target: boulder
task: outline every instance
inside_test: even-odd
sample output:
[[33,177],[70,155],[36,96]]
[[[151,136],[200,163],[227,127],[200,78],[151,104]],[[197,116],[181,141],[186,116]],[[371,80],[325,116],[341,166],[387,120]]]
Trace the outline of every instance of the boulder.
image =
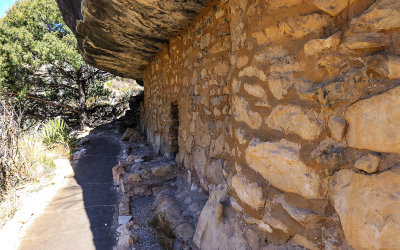
[[326,194],[326,185],[323,177],[319,171],[304,164],[300,159],[300,150],[301,146],[299,144],[282,139],[283,140],[272,142],[258,142],[255,140],[252,141],[246,150],[245,158],[248,165],[263,176],[271,185],[286,192],[291,192],[296,193],[308,199],[313,199],[324,198]]
[[355,249],[397,249],[400,245],[400,191],[400,171],[387,171],[379,174],[369,175],[359,174],[347,169],[339,171],[335,174],[330,183],[330,197],[335,209],[339,215],[346,239],[351,246]]
[[345,113],[345,118],[348,124],[346,139],[349,146],[360,149],[367,149],[372,151],[392,153],[400,153],[400,131],[399,127],[400,113],[400,87],[396,87],[396,88],[375,96],[359,101],[348,107]]

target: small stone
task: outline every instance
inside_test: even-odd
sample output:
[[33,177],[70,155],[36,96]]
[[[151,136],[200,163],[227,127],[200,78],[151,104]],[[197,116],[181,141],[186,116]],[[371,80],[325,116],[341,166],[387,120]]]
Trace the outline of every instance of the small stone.
[[248,62],[248,56],[240,56],[242,57],[238,57],[237,62],[237,66],[239,69],[245,66]]
[[380,160],[381,159],[377,156],[369,153],[363,156],[356,161],[354,165],[355,168],[362,170],[368,173],[372,173],[376,172],[379,166]]
[[257,210],[260,208],[264,207],[265,200],[263,197],[263,193],[261,187],[260,187],[255,183],[249,181],[246,177],[242,176],[235,175],[232,179],[232,186],[236,193],[240,199],[241,200],[251,207]]
[[346,122],[343,118],[335,116],[333,116],[333,115],[329,117],[328,123],[328,127],[330,132],[331,138],[335,140],[336,141],[342,141],[344,133],[345,130]]
[[127,224],[132,218],[132,216],[122,215],[124,216],[118,216],[118,224],[121,225]]
[[161,186],[157,186],[159,187],[153,187],[152,190],[153,196],[158,196],[158,195],[163,189],[163,187]]
[[143,186],[135,187],[134,186],[133,191],[134,195],[144,197],[142,196],[147,196],[151,195],[151,191],[148,187],[148,185],[141,185]]

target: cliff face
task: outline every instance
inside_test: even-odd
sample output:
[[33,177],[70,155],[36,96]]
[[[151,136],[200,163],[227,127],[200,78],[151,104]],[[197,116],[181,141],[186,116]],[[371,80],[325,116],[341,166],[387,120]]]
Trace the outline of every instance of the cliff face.
[[180,31],[191,22],[200,10],[206,5],[209,0],[169,0],[165,1],[151,0],[147,1],[141,0],[56,0],[67,24],[74,32],[78,40],[80,50],[85,60],[96,67],[120,76],[141,80],[143,72],[146,66],[163,45],[167,44],[169,39]]

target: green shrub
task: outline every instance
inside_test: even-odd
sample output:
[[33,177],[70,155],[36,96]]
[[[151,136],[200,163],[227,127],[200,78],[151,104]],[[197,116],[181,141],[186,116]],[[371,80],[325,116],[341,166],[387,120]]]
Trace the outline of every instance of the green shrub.
[[49,146],[57,144],[63,144],[65,143],[69,145],[70,141],[69,134],[70,136],[70,131],[65,123],[61,118],[57,117],[56,119],[50,120],[43,124],[42,125],[39,134],[42,140],[45,145]]

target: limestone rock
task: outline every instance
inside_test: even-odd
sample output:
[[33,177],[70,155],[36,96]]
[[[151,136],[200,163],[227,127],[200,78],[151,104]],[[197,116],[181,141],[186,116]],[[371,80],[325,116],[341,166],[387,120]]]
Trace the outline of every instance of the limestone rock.
[[318,138],[322,131],[322,127],[319,120],[317,119],[317,115],[314,111],[308,110],[304,110],[302,107],[293,105],[279,105],[274,107],[270,115],[266,118],[265,122],[270,128],[278,130],[287,134],[296,134],[300,136],[306,140],[314,140]]
[[304,226],[311,219],[316,216],[316,213],[312,210],[295,207],[288,204],[283,196],[277,196],[279,197],[275,197],[274,202],[277,202],[281,204],[283,208],[291,217]]
[[250,110],[250,107],[248,103],[244,98],[235,96],[232,103],[233,115],[236,121],[243,122],[244,122],[249,126],[254,129],[256,129],[260,127],[262,123],[262,119],[259,113]]
[[372,33],[356,33],[350,34],[345,36],[344,44],[347,48],[352,49],[364,49],[377,48],[385,46],[389,44],[389,40],[386,34],[382,33],[370,32]]
[[399,171],[387,171],[383,173],[372,175],[366,175],[354,173],[350,170],[341,170],[335,174],[331,182],[330,188],[331,198],[334,204],[335,210],[338,212],[347,242],[355,249],[397,249],[400,245],[400,222],[400,175]]
[[214,188],[210,193],[209,200],[208,200],[199,217],[193,241],[199,249],[218,249],[222,250],[239,249],[249,249],[249,247],[243,232],[239,218],[234,211],[232,207],[224,207],[224,210],[229,211],[222,219],[222,223],[215,217],[216,206],[222,202],[229,201],[228,190],[226,186],[221,185]]
[[371,56],[366,59],[366,63],[369,69],[389,78],[389,79],[393,79],[400,78],[400,56],[396,56],[383,54],[378,54]]
[[304,164],[300,159],[300,145],[283,139],[276,142],[260,142],[254,141],[247,147],[245,156],[248,166],[261,174],[270,184],[283,191],[296,193],[308,199],[313,199],[324,198],[326,194],[326,185],[323,178],[318,171]]
[[255,97],[260,98],[264,97],[266,94],[265,90],[259,85],[254,84],[250,84],[246,83],[244,85],[244,90],[245,88],[246,92]]
[[304,52],[307,56],[311,56],[320,53],[325,50],[338,46],[340,42],[340,32],[336,33],[330,37],[325,39],[314,39],[307,42],[304,46]]
[[296,38],[301,38],[310,33],[319,31],[329,23],[330,17],[326,15],[322,14],[314,13],[316,14],[311,14],[302,16],[298,16],[290,17],[279,23],[279,28],[285,33]]
[[256,77],[263,81],[266,81],[267,79],[265,73],[259,69],[256,68],[252,66],[247,66],[249,67],[246,67],[239,72],[239,77],[245,77],[243,76],[252,77]]
[[343,138],[346,125],[346,121],[343,118],[335,116],[333,116],[333,115],[329,117],[328,123],[328,127],[330,132],[331,138],[335,140],[336,141],[342,141]]
[[400,27],[400,2],[396,0],[379,0],[374,4],[365,12],[357,18],[354,18],[351,22],[351,26],[355,26],[356,29],[361,29],[365,30],[367,29],[377,31],[383,31],[388,30],[395,29]]
[[339,14],[340,12],[351,4],[357,0],[344,1],[340,0],[312,0],[313,4],[318,8],[328,13],[333,16],[335,16]]
[[372,173],[376,172],[379,166],[380,160],[381,159],[377,156],[372,154],[366,154],[357,160],[354,165],[355,168],[362,170],[368,173]]
[[347,108],[345,114],[345,118],[348,124],[348,131],[346,137],[347,142],[349,146],[361,149],[367,149],[372,151],[392,153],[400,153],[400,132],[399,128],[400,110],[398,107],[400,106],[400,86],[393,89],[373,97],[359,101]]
[[242,176],[235,175],[232,179],[232,186],[236,193],[240,199],[251,207],[257,210],[260,208],[264,207],[265,200],[263,197],[263,193],[261,188],[255,183],[250,182],[246,177]]

